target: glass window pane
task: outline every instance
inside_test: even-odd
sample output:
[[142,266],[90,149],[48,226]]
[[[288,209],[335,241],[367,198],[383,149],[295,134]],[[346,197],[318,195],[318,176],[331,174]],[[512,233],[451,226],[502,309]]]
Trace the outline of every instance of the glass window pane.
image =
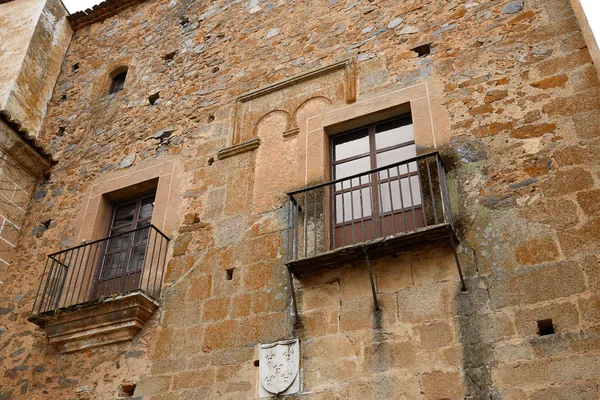
[[154,206],[154,202],[155,198],[154,196],[147,198],[142,201],[138,219],[144,219],[151,218]]
[[370,188],[367,187],[359,190],[355,190],[336,195],[336,224],[340,224],[344,222],[351,222],[352,220],[360,222],[362,219],[369,218],[372,214],[372,210]]
[[389,165],[403,161],[411,158],[416,157],[416,144],[407,146],[383,152],[376,155],[377,167],[381,167]]
[[136,205],[135,201],[134,203],[130,203],[122,205],[117,207],[115,213],[114,221],[112,226],[120,226],[125,224],[129,224],[133,222]]
[[381,149],[414,140],[414,133],[413,126],[409,119],[403,119],[387,122],[376,126],[375,137],[376,149]]
[[390,210],[398,211],[403,208],[406,209],[414,205],[415,207],[421,205],[422,201],[418,176],[411,176],[409,185],[409,178],[404,178],[399,181],[397,179],[389,182],[384,182],[379,184],[380,196],[379,202],[381,210],[384,213],[392,211]]
[[[364,157],[359,159],[343,163],[335,166],[335,180],[361,173],[369,171],[371,166],[370,157]],[[359,185],[359,178],[352,179],[352,186]],[[343,182],[344,188],[350,188],[350,183],[348,180],[347,182]],[[361,178],[362,183],[367,183],[368,181],[367,174],[366,176]]]
[[361,130],[338,136],[333,138],[334,154],[334,161],[342,160],[351,157],[370,152],[368,133],[368,129],[361,129]]

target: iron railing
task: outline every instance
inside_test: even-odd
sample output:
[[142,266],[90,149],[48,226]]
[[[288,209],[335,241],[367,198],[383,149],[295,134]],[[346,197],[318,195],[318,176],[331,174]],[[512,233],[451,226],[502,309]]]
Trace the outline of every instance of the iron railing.
[[446,180],[446,170],[438,152],[433,152],[365,172],[309,187],[289,193],[288,262],[313,257],[329,251],[348,246],[356,245],[384,237],[395,237],[446,225],[452,228],[452,218]]
[[155,299],[159,299],[165,267],[169,238],[153,225],[149,225],[132,230],[120,233],[48,255],[47,260],[34,303],[32,314],[38,314],[132,291],[141,290]]

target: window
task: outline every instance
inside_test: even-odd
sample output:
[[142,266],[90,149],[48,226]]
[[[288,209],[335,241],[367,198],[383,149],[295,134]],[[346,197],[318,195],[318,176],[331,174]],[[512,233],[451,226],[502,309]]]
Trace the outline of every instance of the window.
[[[340,247],[346,244],[360,242],[357,238],[368,240],[383,236],[394,231],[407,231],[423,226],[423,214],[421,208],[420,182],[416,162],[395,165],[405,160],[416,157],[416,149],[411,115],[401,117],[370,125],[333,136],[331,140],[332,144],[331,166],[333,179],[337,180],[357,175],[357,177],[340,182],[335,185],[333,248]],[[393,166],[373,173],[367,172],[386,166]],[[393,229],[397,226],[403,229]]]
[[155,198],[155,193],[151,193],[125,201],[114,204],[108,234],[109,239],[105,245],[104,255],[101,259],[93,297],[97,297],[126,292],[139,287],[142,271],[144,265]]
[[115,70],[110,74],[111,80],[109,91],[109,95],[110,94],[116,93],[124,89],[128,70],[127,66],[121,67]]

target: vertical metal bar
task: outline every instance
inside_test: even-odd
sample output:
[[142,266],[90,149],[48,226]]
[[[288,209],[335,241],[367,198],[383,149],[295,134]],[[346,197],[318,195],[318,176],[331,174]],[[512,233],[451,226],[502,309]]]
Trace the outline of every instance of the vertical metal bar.
[[440,182],[441,188],[440,188],[442,196],[442,203],[444,206],[445,214],[444,212],[445,217],[445,221],[451,226],[453,226],[453,221],[451,209],[447,183],[446,176],[446,171],[445,167],[441,161],[438,154],[436,154],[436,158],[440,165],[440,173],[439,171],[441,177]]
[[163,263],[162,261],[161,276],[159,286],[158,288],[157,299],[159,298],[162,291],[162,287],[164,274],[166,267],[166,263],[167,255],[169,240],[161,236],[161,248],[163,245],[163,239],[165,242],[164,246]]
[[327,241],[326,212],[326,190],[327,186],[323,186],[322,189],[322,213],[323,235],[322,233],[323,241],[323,252],[327,251]]
[[371,203],[371,220],[372,230],[371,239],[375,238],[377,235],[375,220],[376,217],[375,212],[375,205],[376,199],[374,198],[373,179],[373,174],[369,174],[368,176],[369,180],[369,195]]
[[[93,291],[95,282],[94,282],[96,274],[96,267],[99,266],[99,261],[97,258],[98,255],[102,256],[103,252],[102,251],[98,252],[98,247],[102,248],[105,242],[100,242],[92,245],[95,247],[90,270],[87,278],[85,284],[86,291],[89,291],[91,296]],[[84,293],[84,299],[85,297],[85,291]]]
[[314,251],[313,256],[317,256],[317,235],[318,231],[317,222],[317,194],[318,188],[313,191],[313,217],[314,245]]
[[[146,269],[146,263],[148,254],[149,244],[151,236],[151,235],[154,230],[155,229],[150,226],[149,225],[148,234],[144,248],[144,252],[141,270],[138,284],[136,288],[137,289],[142,289],[142,282],[144,274],[144,272]],[[149,269],[153,268],[149,265]]]
[[410,163],[406,163],[407,167],[408,179],[410,196],[411,204],[411,210],[413,221],[413,230],[416,230],[416,219],[414,205],[414,199],[411,180],[412,177],[410,169]]
[[293,244],[292,227],[292,195],[288,195],[288,200],[287,221],[288,225],[287,234],[288,238],[287,249],[287,256],[289,262],[293,259],[292,248]]
[[[156,288],[156,281],[158,273],[158,266],[160,263],[160,261],[162,253],[163,248],[162,244],[162,240],[161,241],[159,247],[159,253],[157,259],[157,266],[155,269],[155,274],[152,290],[149,294],[152,295],[154,295]],[[166,251],[165,249],[165,253],[166,255]],[[161,240],[162,238],[162,236],[161,235]]]
[[365,237],[364,210],[363,199],[362,190],[363,192],[362,185],[362,176],[363,175],[359,176],[359,190],[360,208],[361,222],[362,242],[365,242]]
[[308,209],[309,211],[308,204],[308,191],[305,191],[304,194],[304,241],[303,239],[304,244],[303,249],[304,247],[304,256],[306,259],[307,255],[307,242],[308,230],[307,232],[308,226]]
[[392,221],[393,234],[395,235],[396,233],[395,214],[394,211],[393,200],[391,182],[391,172],[389,168],[388,167],[387,172],[388,178],[387,176],[389,190],[390,208],[390,210]]
[[440,185],[440,189],[442,210],[442,214],[444,218],[444,222],[447,222],[447,215],[446,211],[445,202],[444,190],[442,186],[442,172],[440,163],[439,158],[440,157],[436,155],[436,164],[438,171],[438,180]]
[[47,257],[43,272],[34,301],[32,309],[32,313],[35,313],[36,306],[38,306],[38,298],[40,301],[40,305],[43,300],[43,295],[41,299],[40,297],[39,299],[39,295],[44,282],[44,278],[46,277],[46,270],[47,272],[49,258]]
[[295,317],[295,323],[296,327],[298,327],[300,323],[300,322],[297,305],[297,301],[293,282],[293,275],[289,267],[290,266],[287,266],[288,270],[288,276],[290,287],[290,291],[292,299],[292,304]]
[[399,191],[401,206],[401,212],[403,228],[403,232],[407,232],[406,225],[405,215],[402,190],[402,181],[400,171],[400,165],[396,165],[398,177],[399,187]]
[[[79,289],[77,293],[77,297],[75,298],[76,304],[80,302],[80,297],[85,281],[85,270],[87,270],[89,265],[90,265],[90,256],[91,256],[94,245],[95,244],[92,244],[88,246],[85,246],[89,248],[88,253],[88,255],[86,259],[85,264],[83,264],[81,268],[83,269],[84,273],[83,273]],[[71,300],[73,303],[73,298]]]
[[[47,294],[50,284],[51,280],[50,278],[54,271],[54,268],[55,260],[49,257],[48,260],[51,260],[50,267],[48,270],[48,274],[46,278],[46,282],[42,296],[40,300],[39,308],[37,313],[41,313],[43,308],[47,302],[46,294]],[[46,266],[45,269],[43,270],[46,270]]]
[[459,259],[457,252],[456,245],[454,239],[454,234],[451,228],[449,226],[448,228],[450,243],[454,256],[457,267],[458,270],[461,283],[461,288],[462,292],[467,290],[462,271]]
[[[142,290],[144,290],[148,293],[150,293],[150,282],[154,261],[156,246],[157,239],[158,235],[157,232],[154,232],[154,241],[152,247],[152,253],[149,266],[147,273],[147,281],[146,286],[144,289],[143,282],[143,277],[144,273],[142,276],[142,282],[140,286]],[[150,240],[149,239],[148,242],[148,246],[150,242]]]
[[[50,308],[52,304],[55,300],[55,297],[57,289],[57,283],[59,280],[60,273],[60,269],[63,264],[54,260],[56,263],[51,271],[49,289],[48,298],[46,306]],[[67,254],[65,253],[65,259]]]
[[350,198],[351,218],[351,230],[352,236],[351,234],[352,240],[352,244],[356,244],[355,231],[354,213],[353,194],[353,186],[352,179],[350,179],[350,192],[349,190]]
[[331,205],[332,210],[331,215],[331,227],[332,245],[332,249],[336,249],[336,230],[337,208],[336,196],[335,192],[336,192],[335,184],[330,186],[331,190],[332,201]]
[[343,186],[344,181],[340,181],[341,187],[341,192],[342,212],[342,246],[346,246],[345,237],[345,214],[344,195],[344,184]]
[[[158,275],[158,267],[160,263],[161,256],[166,255],[167,251],[165,248],[165,254],[163,255],[163,248],[162,241],[163,237],[161,235],[160,239],[161,238],[160,242],[158,246],[158,256],[156,259],[156,265],[155,267],[151,267],[150,272],[151,274],[152,272],[152,268],[154,268],[154,282],[152,282],[152,291],[148,293],[152,296],[153,296],[156,291],[156,279]],[[155,235],[158,235],[158,232],[155,232]],[[152,251],[156,251],[155,247]]]
[[379,215],[378,217],[382,235],[380,236],[385,237],[386,237],[385,223],[384,218],[383,206],[382,193],[382,186],[380,183],[381,181],[380,172],[376,172],[377,183],[376,181],[377,187],[379,206]]
[[438,223],[437,210],[434,193],[433,192],[433,181],[432,181],[430,169],[429,164],[429,159],[428,157],[424,160],[426,161],[428,177],[430,190],[430,194],[432,199],[432,203],[434,218],[434,222],[437,226]]
[[294,211],[295,219],[294,217],[295,233],[295,239],[296,237],[295,244],[295,259],[298,259],[299,237],[299,222],[298,224],[299,216],[299,204],[296,200],[295,203],[295,207]]
[[363,247],[363,252],[364,252],[368,270],[369,274],[372,293],[374,299],[375,309],[377,311],[381,310],[380,309],[378,301],[377,296],[372,270],[371,268],[369,256],[366,248]]
[[[69,305],[74,304],[73,300],[78,282],[79,278],[79,274],[82,268],[82,264],[85,257],[86,250],[87,250],[89,246],[84,246],[79,248],[83,250],[82,256],[81,254],[81,259],[76,258],[75,264],[75,268],[77,272],[75,274],[75,270],[73,270],[72,275],[76,275],[73,284],[74,284],[73,288],[68,288],[71,292],[71,299],[69,303]],[[68,291],[65,296],[65,301],[67,301],[69,293]],[[89,253],[88,256],[89,258]]]
[[[67,290],[69,290],[70,285],[73,278],[74,272],[72,265],[73,255],[76,251],[69,251],[70,255],[68,263],[64,263],[67,267],[65,274],[68,274],[70,271],[68,270],[72,270],[71,275],[69,279],[69,283],[67,285]],[[76,248],[77,254],[76,258],[75,256],[75,261],[77,261],[77,258],[79,254],[79,249],[81,248],[78,248],[77,250]],[[60,290],[62,294],[62,291],[64,288]],[[66,275],[65,276],[66,279]]]
[[[416,163],[417,168],[419,192],[421,199],[421,210],[422,208],[424,226],[427,227],[426,205],[425,202],[423,186],[421,182],[421,175],[420,170],[421,168],[419,162],[422,160],[417,160]],[[427,159],[428,158],[423,159],[426,161]]]

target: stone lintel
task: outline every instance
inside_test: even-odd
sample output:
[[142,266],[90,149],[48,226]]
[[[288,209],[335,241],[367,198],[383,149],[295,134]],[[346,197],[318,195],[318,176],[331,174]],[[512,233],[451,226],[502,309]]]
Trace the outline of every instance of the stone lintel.
[[255,150],[260,146],[260,138],[255,138],[250,140],[222,149],[217,152],[217,156],[219,160],[225,159],[236,155]]
[[158,302],[139,290],[128,294],[111,298],[97,300],[78,305],[30,316],[28,320],[37,325],[45,331],[50,343],[56,345],[61,353],[66,353],[117,342],[131,340],[159,306]]
[[0,118],[0,151],[4,153],[14,160],[24,169],[35,178],[40,178],[50,169],[51,163],[49,159],[40,153],[29,144],[4,122]]

